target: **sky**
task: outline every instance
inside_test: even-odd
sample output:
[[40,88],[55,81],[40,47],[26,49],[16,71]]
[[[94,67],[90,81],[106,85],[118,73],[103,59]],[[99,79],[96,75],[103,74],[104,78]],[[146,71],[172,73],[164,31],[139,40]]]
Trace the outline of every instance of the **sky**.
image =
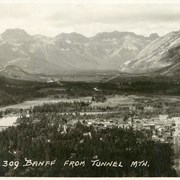
[[171,2],[167,0],[138,0],[140,1],[134,0],[98,0],[90,0],[92,1],[84,0],[63,0],[30,0],[0,0],[0,33],[10,28],[20,28],[25,30],[31,35],[40,34],[53,37],[63,32],[67,33],[74,32],[80,33],[89,37],[101,32],[124,31],[129,31],[148,36],[152,33],[157,33],[161,36],[172,31],[180,30],[180,1],[175,0]]

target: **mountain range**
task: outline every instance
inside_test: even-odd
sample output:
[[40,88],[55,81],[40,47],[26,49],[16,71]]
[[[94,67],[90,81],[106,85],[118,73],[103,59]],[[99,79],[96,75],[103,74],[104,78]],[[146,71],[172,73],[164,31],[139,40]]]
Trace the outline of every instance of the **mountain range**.
[[148,37],[147,37],[130,32],[120,32],[116,31],[99,33],[94,36],[89,38],[77,33],[62,33],[54,37],[48,37],[41,35],[30,35],[25,31],[21,29],[8,29],[0,35],[0,75],[4,75],[12,78],[23,76],[27,79],[30,74],[44,74],[49,75],[71,73],[93,70],[118,70],[121,65],[134,58],[150,43],[160,37],[156,34],[152,34]]
[[80,72],[97,71],[108,71],[106,70],[138,74],[155,72],[161,75],[180,75],[180,31],[171,32],[161,37],[154,33],[147,37],[147,36],[138,35],[132,32],[122,32],[116,31],[99,33],[92,37],[86,37],[80,34],[74,32],[72,33],[61,33],[54,37],[49,37],[41,35],[31,35],[22,29],[15,28],[17,29],[8,29],[0,35],[0,75],[12,78],[31,80],[36,80],[39,74],[47,76],[56,75],[72,74]]

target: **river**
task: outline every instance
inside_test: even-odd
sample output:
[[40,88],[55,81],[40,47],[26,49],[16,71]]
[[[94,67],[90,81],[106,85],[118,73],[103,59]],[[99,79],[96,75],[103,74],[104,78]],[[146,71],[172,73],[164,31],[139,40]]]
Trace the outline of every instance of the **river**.
[[[63,99],[57,98],[40,98],[33,100],[29,101],[25,101],[22,103],[12,105],[3,107],[0,108],[0,111],[5,111],[7,109],[30,109],[28,108],[33,107],[39,105],[43,105],[45,103],[49,103],[66,102],[83,101],[85,101],[86,102],[91,100],[91,97],[84,97],[80,98],[74,98],[70,99],[62,98]],[[14,126],[16,121],[18,117],[18,115],[13,115],[9,114],[11,115],[7,115],[2,118],[0,118],[0,132],[3,129],[5,129],[10,126]]]
[[[56,98],[57,99],[49,98],[42,98],[30,101],[26,101],[22,103],[4,107],[0,108],[0,111],[13,108],[14,109],[27,109],[34,106],[41,105],[45,103],[51,103],[64,102],[83,101],[90,101],[91,99],[91,97],[84,97],[80,98],[69,99],[63,98],[64,99]],[[175,158],[174,162],[176,171],[179,177],[180,177],[180,121],[178,118],[175,122],[176,126],[175,125],[174,140],[174,146]],[[18,117],[18,115],[11,115],[0,118],[0,131],[10,126],[13,126],[16,121]],[[105,114],[108,112],[86,112],[86,114]],[[80,115],[83,115],[85,113],[80,113]]]
[[4,107],[2,107],[1,106],[0,111],[3,111],[7,109],[30,109],[28,108],[33,107],[38,105],[42,105],[46,103],[50,103],[65,102],[71,102],[78,101],[78,102],[82,101],[87,102],[91,100],[91,97],[82,97],[80,98],[73,98],[69,99],[65,98],[40,98],[33,100],[28,101],[24,101],[23,103],[16,104]]
[[[17,104],[4,107],[0,108],[0,111],[5,111],[7,109],[30,109],[28,108],[33,107],[39,105],[43,105],[45,103],[52,103],[63,102],[67,102],[82,101],[87,102],[91,100],[91,97],[82,97],[80,98],[73,98],[69,99],[65,98],[59,99],[61,98],[41,98],[29,101],[25,101],[22,103]],[[14,123],[15,123],[18,117],[18,115],[6,115],[5,117],[1,118],[0,119],[0,132],[3,129],[7,128],[7,127],[15,125]],[[83,114],[91,115],[100,114],[115,113],[113,112],[80,112],[80,115],[85,115]],[[67,113],[60,113],[63,114],[69,114]],[[74,112],[73,114],[75,114]]]
[[6,116],[2,118],[0,118],[0,131],[7,128],[7,127],[12,126],[13,126],[16,121],[18,117],[17,115],[8,115],[10,116]]

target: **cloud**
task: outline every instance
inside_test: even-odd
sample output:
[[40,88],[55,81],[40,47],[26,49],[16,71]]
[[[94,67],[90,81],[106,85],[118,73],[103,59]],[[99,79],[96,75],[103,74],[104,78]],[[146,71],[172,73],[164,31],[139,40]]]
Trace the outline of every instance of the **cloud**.
[[86,24],[94,22],[97,23],[120,23],[123,21],[132,21],[136,20],[141,21],[175,21],[180,20],[180,6],[168,5],[103,5],[99,6],[95,5],[75,5],[77,6],[72,6],[67,8],[66,11],[64,8],[64,11],[56,12],[47,19],[52,21],[59,22],[61,26],[62,25],[64,21],[65,24],[72,23]]
[[75,31],[84,35],[91,36],[101,31],[112,31],[116,30],[123,31],[132,31],[136,33],[141,34],[147,35],[151,33],[156,32],[162,35],[171,31],[180,29],[180,4],[119,4],[103,3],[97,4],[77,3],[79,4],[69,3],[62,4],[51,3],[49,4],[40,2],[42,3],[30,3],[0,4],[0,25],[1,23],[0,32],[1,32],[8,28],[22,28],[31,34],[42,34],[50,36],[54,36],[62,32],[70,32]]

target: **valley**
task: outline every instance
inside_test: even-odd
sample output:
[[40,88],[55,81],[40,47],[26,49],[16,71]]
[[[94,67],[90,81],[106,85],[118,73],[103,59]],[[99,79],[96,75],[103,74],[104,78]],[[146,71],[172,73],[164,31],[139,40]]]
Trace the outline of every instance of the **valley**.
[[[48,37],[40,35],[30,35],[22,29],[9,29],[0,35],[0,120],[0,163],[4,158],[10,161],[24,162],[25,157],[39,161],[56,159],[56,163],[53,168],[39,167],[26,167],[20,166],[16,169],[0,167],[0,176],[65,177],[141,177],[179,177],[179,139],[180,101],[180,83],[178,71],[179,45],[179,31],[170,33],[161,37],[154,33],[149,36],[137,35],[131,32],[103,32],[89,38],[77,33],[62,33],[54,37]],[[88,165],[84,168],[70,168],[63,165],[67,159],[74,161],[82,159],[89,163],[93,158],[102,161],[109,161],[116,160],[125,162],[122,169],[115,169],[107,167],[96,168]],[[150,166],[133,169],[128,165],[135,160],[147,160]]]
[[[151,168],[143,168],[143,171],[134,170],[128,168],[128,163],[123,169],[115,171],[108,169],[113,178],[117,172],[120,177],[123,171],[125,176],[131,176],[133,172],[137,176],[162,176],[176,176],[175,170],[171,169],[173,162],[168,158],[174,158],[174,155],[171,148],[175,146],[175,159],[179,158],[178,153],[179,141],[174,141],[177,137],[178,127],[178,123],[180,116],[180,100],[179,96],[166,95],[124,94],[122,95],[112,94],[106,90],[106,95],[102,95],[102,91],[95,91],[94,88],[92,96],[78,96],[78,98],[70,97],[61,97],[62,91],[54,96],[35,99],[30,101],[26,101],[22,103],[0,108],[3,117],[0,118],[0,123],[1,129],[0,136],[2,140],[0,146],[6,146],[0,152],[5,157],[10,159],[12,155],[19,160],[25,157],[33,157],[40,160],[46,156],[50,159],[58,157],[55,171],[48,170],[48,176],[68,176],[73,172],[77,176],[84,176],[87,168],[79,169],[78,173],[75,169],[64,168],[62,163],[68,158],[76,159],[79,158],[86,158],[87,163],[92,158],[96,156],[102,160],[112,159],[117,159],[117,152],[120,159],[127,163],[135,157],[139,159],[144,158],[149,161]],[[11,176],[27,176],[27,169],[32,173],[38,173],[42,176],[44,176],[45,167],[42,172],[41,168],[21,168],[16,171],[11,171]],[[102,175],[102,170],[100,175],[98,169],[87,167],[90,174],[98,177]],[[68,83],[68,86],[75,87],[77,83]],[[21,138],[22,135],[23,144],[16,144]],[[83,87],[83,83],[81,82],[79,88],[82,92]],[[159,165],[158,162],[162,157],[164,162]],[[178,172],[179,165],[175,163],[175,168]],[[10,173],[5,169],[1,169],[5,174]],[[10,154],[6,154],[5,151],[8,147]],[[142,154],[142,149],[148,153],[146,155]],[[123,145],[125,138],[128,143]],[[108,149],[110,142],[112,150]],[[52,153],[54,148],[59,150]],[[84,91],[86,95],[91,92]],[[51,93],[53,89],[56,91],[56,88],[51,88]],[[41,155],[37,153],[41,149]],[[156,173],[156,167],[160,169]],[[126,137],[121,139],[122,135]],[[123,160],[124,154],[127,154]],[[87,84],[83,88],[86,89]],[[157,151],[161,151],[160,155]],[[108,154],[104,153],[108,151]]]
[[5,2],[0,0],[0,132],[0,177],[61,178],[152,178],[169,178],[180,177],[180,22],[180,3],[167,0],[141,0],[137,2],[133,0],[123,0],[117,1],[111,0],[90,2],[86,0],[71,1],[43,0],[26,0]]

